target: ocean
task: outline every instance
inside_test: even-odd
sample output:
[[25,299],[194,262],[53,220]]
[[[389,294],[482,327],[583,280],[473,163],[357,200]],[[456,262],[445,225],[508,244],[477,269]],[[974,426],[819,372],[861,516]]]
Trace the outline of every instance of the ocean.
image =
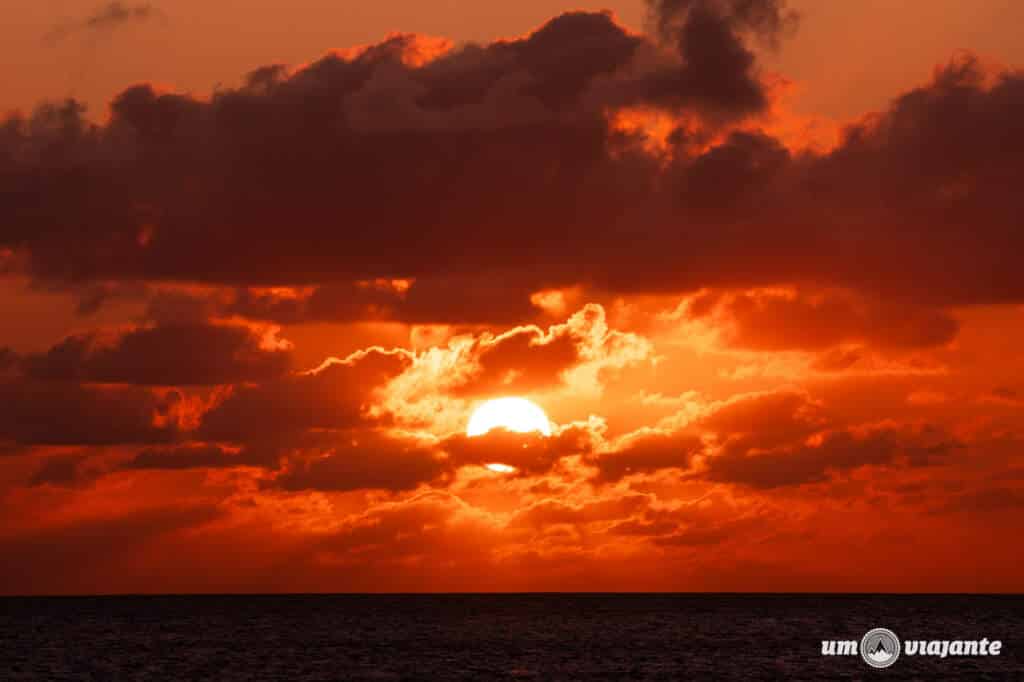
[[[1024,680],[1024,596],[747,594],[545,594],[126,596],[80,597],[14,597],[0,599],[0,680],[14,680],[699,680],[843,679]],[[823,656],[821,640],[856,640],[875,627],[886,627],[903,640],[1001,640],[999,656],[901,656],[887,669],[872,669],[859,655]]]

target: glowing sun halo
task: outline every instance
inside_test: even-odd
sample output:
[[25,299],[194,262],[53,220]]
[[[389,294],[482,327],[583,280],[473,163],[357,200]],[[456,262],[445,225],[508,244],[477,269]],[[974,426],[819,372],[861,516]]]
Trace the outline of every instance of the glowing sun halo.
[[467,425],[467,435],[471,437],[482,435],[495,428],[501,428],[520,433],[539,432],[545,436],[551,436],[551,425],[544,411],[531,401],[522,398],[508,397],[490,400],[482,404],[473,413]]

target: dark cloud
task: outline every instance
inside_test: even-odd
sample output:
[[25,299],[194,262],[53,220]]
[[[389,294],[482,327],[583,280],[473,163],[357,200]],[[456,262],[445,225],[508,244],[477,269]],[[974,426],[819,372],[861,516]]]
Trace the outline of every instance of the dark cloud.
[[570,427],[551,437],[545,437],[536,433],[525,434],[495,429],[481,436],[469,437],[460,434],[451,436],[438,446],[447,454],[452,467],[471,465],[480,466],[493,463],[503,464],[515,467],[518,474],[533,475],[546,473],[562,457],[586,452],[590,445],[586,428]]
[[344,360],[330,360],[317,370],[256,385],[237,385],[226,398],[203,415],[198,435],[205,440],[237,442],[259,442],[269,438],[300,434],[311,429],[345,429],[372,423],[379,420],[368,412],[379,398],[374,393],[411,364],[411,354],[404,351],[386,351],[374,348],[354,355]]
[[58,26],[47,34],[46,39],[53,41],[59,40],[77,32],[86,32],[109,31],[131,23],[145,22],[163,16],[162,12],[152,4],[146,3],[131,5],[116,1],[108,4],[98,9],[92,14],[82,21]]
[[752,33],[761,39],[771,42],[776,41],[786,33],[795,29],[799,16],[795,11],[787,9],[787,0],[647,0],[649,20],[654,23],[657,31],[664,37],[673,37],[694,13],[710,14],[740,33]]
[[895,455],[896,444],[891,431],[883,431],[862,435],[840,431],[826,434],[819,444],[774,449],[752,455],[738,442],[729,444],[721,454],[708,458],[708,478],[714,481],[738,483],[758,488],[770,488],[826,481],[831,471],[839,471],[867,465],[888,463]]
[[266,381],[282,376],[291,368],[290,352],[272,345],[275,339],[267,339],[247,327],[203,324],[183,324],[133,329],[110,339],[105,339],[93,333],[69,337],[43,354],[30,355],[22,360],[28,376],[38,379],[83,382],[165,385],[204,385]]
[[412,440],[389,436],[371,431],[364,431],[353,435],[349,439],[321,455],[293,460],[289,468],[270,482],[268,487],[291,491],[308,490],[347,491],[362,489],[411,490],[422,484],[431,482],[450,469],[442,454],[429,444],[423,444]]
[[[516,471],[508,476],[544,475],[562,457],[585,452],[589,444],[583,430],[570,428],[550,438],[534,434],[522,434],[496,429],[483,436],[471,438],[458,434],[439,441],[422,440],[410,435],[364,428],[338,433],[295,448],[286,465],[277,476],[263,482],[267,489],[296,490],[347,491],[362,489],[379,489],[393,491],[411,490],[426,484],[439,485],[451,480],[451,476],[461,467],[499,463],[515,467]],[[219,463],[235,461],[230,458],[217,457]],[[298,446],[300,441],[289,441],[291,445]]]
[[690,433],[667,433],[656,430],[644,430],[633,434],[619,442],[613,450],[593,455],[590,462],[598,468],[600,479],[615,481],[632,474],[647,474],[666,469],[690,469],[693,455],[700,454],[704,449],[704,443],[697,435]]
[[598,522],[617,520],[630,517],[633,513],[645,509],[650,503],[651,499],[647,495],[629,494],[617,498],[599,499],[576,505],[559,500],[545,500],[517,512],[509,523],[510,527],[542,528],[549,525],[562,524],[580,525]]
[[828,481],[833,474],[872,465],[894,465],[902,457],[908,466],[926,466],[943,462],[961,446],[955,439],[938,429],[930,428],[919,429],[903,426],[880,426],[841,429],[825,431],[806,441],[768,448],[757,447],[756,439],[728,440],[720,451],[707,457],[706,478],[713,481],[735,483],[765,489]]
[[702,431],[714,433],[720,441],[730,440],[752,439],[758,448],[769,448],[802,440],[833,424],[832,420],[826,409],[806,393],[796,390],[778,390],[768,392],[739,395],[717,404],[710,413],[700,418],[694,425]]
[[523,94],[535,98],[548,109],[555,111],[576,109],[580,100],[600,77],[612,74],[630,61],[643,42],[642,38],[628,34],[606,13],[570,12],[555,18],[524,40],[502,41],[481,49],[475,48],[439,60],[424,70],[423,78],[429,86],[418,101],[428,109],[451,109],[485,99],[489,92],[501,87],[502,80],[515,78],[517,69],[529,79],[520,89]]
[[[597,451],[580,450],[587,462],[598,469],[597,482],[614,482],[632,474],[650,474],[669,469],[679,469],[685,477],[766,489],[829,481],[834,474],[870,465],[920,467],[947,463],[950,456],[966,446],[941,426],[896,423],[846,424],[805,393],[787,390],[740,395],[709,407],[706,413],[673,426],[646,427],[625,436]],[[641,534],[645,526],[656,522],[650,519],[628,532]]]
[[159,321],[187,321],[234,316],[283,324],[312,322],[395,321],[411,324],[474,325],[484,323],[515,325],[539,316],[540,312],[531,302],[530,297],[536,290],[536,281],[515,272],[496,272],[486,279],[461,274],[441,275],[418,281],[377,279],[319,285],[298,290],[283,291],[244,287],[221,287],[206,293],[159,290],[143,295],[148,301],[147,317]]
[[823,409],[802,392],[784,390],[771,392],[742,395],[712,406],[708,413],[698,418],[659,428],[646,427],[622,437],[607,447],[598,451],[586,453],[586,461],[598,469],[597,481],[614,482],[633,474],[651,474],[662,470],[677,469],[689,474],[695,470],[695,457],[708,455],[719,443],[736,452],[757,451],[789,446],[798,443],[822,429],[829,423]]
[[70,487],[95,477],[100,473],[96,471],[86,471],[83,465],[88,459],[88,455],[75,454],[71,455],[59,455],[46,458],[29,480],[29,486],[50,485]]
[[566,325],[546,333],[537,327],[520,327],[497,336],[485,335],[476,340],[475,346],[469,351],[476,369],[471,378],[455,390],[458,395],[494,395],[498,393],[522,393],[559,385],[561,373],[576,365],[581,359],[581,349],[585,342],[573,327]]
[[142,21],[158,16],[159,12],[155,7],[147,3],[135,5],[126,5],[120,2],[111,2],[89,17],[83,24],[89,28],[96,29],[108,28],[133,21]]
[[[414,434],[377,428],[369,420],[346,427],[316,427],[276,422],[257,428],[244,446],[236,447],[221,443],[187,443],[166,447],[149,447],[114,468],[121,470],[170,470],[203,468],[260,467],[274,474],[262,480],[263,489],[297,491],[303,490],[342,491],[377,489],[399,492],[414,489],[421,485],[443,485],[461,467],[499,463],[515,467],[516,471],[505,475],[511,477],[545,475],[563,457],[591,452],[593,433],[584,425],[566,427],[551,437],[517,433],[496,429],[483,436],[470,438],[460,433],[440,440],[418,437]],[[66,463],[58,472],[73,473]]]
[[[205,408],[202,395],[187,393],[178,387],[193,384],[237,384],[242,391],[248,382],[260,381],[267,385],[284,380],[291,356],[284,350],[264,349],[264,338],[247,328],[216,325],[193,325],[136,329],[111,335],[89,334],[70,337],[45,353],[21,356],[11,353],[6,355],[7,370],[0,371],[0,398],[7,408],[0,414],[0,442],[28,445],[77,445],[86,446],[177,443],[188,439]],[[51,478],[62,470],[56,465],[43,478]]]
[[870,465],[886,465],[927,466],[943,462],[963,444],[938,426],[890,423],[857,425],[843,423],[825,407],[804,393],[793,391],[775,391],[736,397],[720,404],[707,415],[696,421],[691,427],[712,438],[705,452],[703,476],[712,481],[737,483],[764,489],[826,481],[835,473]]
[[15,369],[18,365],[20,360],[18,354],[11,349],[6,347],[0,347],[0,377],[4,373]]
[[[650,100],[694,104],[705,114],[716,115],[764,110],[768,103],[765,89],[758,79],[755,56],[744,39],[745,34],[753,34],[774,45],[786,27],[795,26],[796,16],[785,10],[785,0],[648,0],[652,23],[663,40],[674,45],[680,58],[682,66],[658,74],[649,80],[647,95]],[[723,103],[733,110],[722,112]]]
[[244,466],[252,466],[269,468],[276,465],[279,453],[277,449],[268,445],[247,447],[237,452],[218,445],[208,444],[186,444],[174,447],[148,448],[138,453],[130,460],[119,467],[123,469],[154,470],[174,470],[200,468],[222,468]]
[[33,273],[42,278],[81,282],[100,279],[179,279],[251,284],[351,283],[362,280],[418,278],[412,298],[430,295],[436,279],[457,275],[477,281],[499,269],[518,272],[519,281],[563,280],[585,233],[608,231],[608,220],[640,199],[659,161],[629,152],[628,140],[610,132],[605,111],[622,103],[685,110],[693,98],[742,116],[757,109],[744,102],[730,102],[731,93],[689,93],[687,78],[661,88],[676,98],[647,97],[648,80],[678,71],[710,70],[707,81],[715,82],[716,59],[691,66],[620,28],[606,14],[561,16],[525,39],[460,49],[418,66],[406,58],[418,49],[416,36],[399,36],[350,58],[333,54],[289,76],[279,69],[260,69],[241,89],[221,91],[209,103],[140,86],[125,91],[112,103],[110,124],[100,127],[87,124],[76,104],[43,108],[30,119],[9,119],[0,136],[0,165],[12,189],[0,241],[28,254]]
[[[906,350],[939,346],[953,341],[959,328],[958,322],[947,312],[930,307],[915,305],[907,301],[878,300],[844,291],[782,292],[769,290],[731,294],[716,292],[704,293],[690,305],[691,317],[699,319],[713,315],[715,323],[724,328],[724,341],[731,346],[764,351],[800,349],[822,351],[843,344],[858,343],[891,350]],[[843,364],[842,358],[837,356],[830,365]]]
[[179,411],[184,408],[185,398],[179,391],[156,392],[143,388],[127,386],[92,386],[18,378],[0,382],[0,401],[6,408],[0,412],[0,440],[29,445],[108,445],[142,443],[166,443],[179,439],[183,431]]
[[935,511],[937,513],[959,513],[973,515],[984,514],[997,515],[1017,512],[1024,504],[1024,491],[1006,486],[997,484],[985,489],[976,490],[956,495],[941,503]]
[[[890,303],[896,312],[907,299],[921,306],[1023,300],[1024,292],[1012,254],[1020,250],[1015,198],[1024,78],[1017,71],[991,72],[969,57],[950,63],[928,84],[894,99],[889,108],[848,128],[840,144],[828,154],[794,153],[768,135],[748,130],[709,136],[718,124],[693,101],[699,88],[685,79],[665,86],[679,101],[638,94],[632,104],[688,116],[661,156],[611,123],[627,92],[644,91],[658,74],[700,71],[699,83],[725,84],[716,70],[729,59],[686,60],[618,27],[606,15],[569,15],[520,40],[461,48],[425,62],[420,38],[402,35],[349,58],[333,54],[290,75],[278,68],[260,70],[241,89],[220,91],[208,102],[138,86],[116,98],[108,125],[91,126],[75,103],[42,108],[29,119],[11,118],[0,129],[0,169],[6,190],[0,209],[0,244],[19,253],[36,279],[84,284],[93,281],[193,280],[241,286],[285,285],[318,287],[307,302],[295,303],[250,294],[235,301],[238,310],[258,317],[404,319],[423,322],[509,319],[528,311],[528,291],[581,283],[614,294],[782,284],[833,285]],[[687,3],[683,26],[701,16],[723,23],[737,41],[765,20],[721,18],[755,12],[744,3]],[[910,308],[918,324],[884,341],[908,345],[940,342],[950,336],[950,320]],[[711,96],[718,108],[751,113],[752,97],[731,90]],[[405,292],[358,283],[415,280]],[[549,36],[564,32],[579,38],[570,49]],[[538,67],[564,60],[565,70]]]

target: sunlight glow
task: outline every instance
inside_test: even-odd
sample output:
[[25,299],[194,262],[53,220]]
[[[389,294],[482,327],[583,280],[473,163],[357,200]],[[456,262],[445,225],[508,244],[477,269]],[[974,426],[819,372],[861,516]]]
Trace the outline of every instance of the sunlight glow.
[[510,465],[499,463],[491,463],[486,465],[485,465],[487,469],[493,472],[498,473],[513,473],[518,469]]
[[526,399],[514,397],[507,397],[487,401],[475,410],[467,425],[467,435],[471,437],[482,435],[495,428],[501,428],[520,433],[539,432],[546,436],[551,436],[551,425],[544,411],[534,403]]

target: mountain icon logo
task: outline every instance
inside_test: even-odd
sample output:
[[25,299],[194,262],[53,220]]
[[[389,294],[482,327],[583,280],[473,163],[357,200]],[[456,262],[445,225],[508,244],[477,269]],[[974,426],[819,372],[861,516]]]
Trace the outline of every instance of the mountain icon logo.
[[867,632],[863,637],[860,644],[860,652],[862,657],[867,664],[876,668],[883,668],[888,667],[896,661],[900,653],[900,641],[893,631],[884,628],[876,628]]

